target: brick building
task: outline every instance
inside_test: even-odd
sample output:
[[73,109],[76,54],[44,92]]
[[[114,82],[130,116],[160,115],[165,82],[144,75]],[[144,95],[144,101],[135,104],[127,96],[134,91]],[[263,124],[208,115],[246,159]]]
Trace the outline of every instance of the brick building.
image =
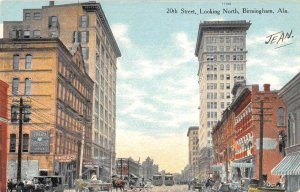
[[141,167],[139,161],[135,161],[130,157],[128,158],[117,158],[116,163],[116,171],[117,175],[119,175],[124,178],[125,177],[129,177],[127,176],[134,177],[140,177],[140,169]]
[[100,4],[95,1],[91,1],[79,3],[75,3],[56,5],[54,1],[50,1],[48,5],[42,7],[37,9],[23,9],[23,21],[3,21],[4,30],[3,33],[4,38],[55,38],[59,38],[67,48],[71,48],[74,43],[80,43],[82,47],[83,58],[85,67],[87,72],[94,82],[94,90],[92,93],[93,99],[93,105],[92,114],[93,118],[92,127],[92,150],[93,162],[84,165],[87,167],[97,166],[96,174],[102,180],[109,180],[110,176],[110,169],[114,170],[114,164],[107,164],[106,161],[115,163],[116,116],[116,81],[117,59],[121,54],[103,10]]
[[212,133],[213,137],[213,146],[214,156],[213,165],[211,168],[212,172],[218,172],[215,174],[219,175],[223,182],[224,181],[228,181],[229,179],[229,173],[231,169],[228,165],[231,160],[232,162],[235,158],[235,155],[233,150],[232,150],[231,146],[234,146],[235,140],[234,113],[229,109],[231,108],[226,108],[224,112],[223,111],[222,119],[215,125]]
[[6,191],[6,187],[7,181],[6,177],[7,161],[7,123],[8,115],[7,111],[8,103],[8,84],[3,81],[0,80],[0,191]]
[[9,102],[8,113],[12,113],[8,127],[9,132],[8,145],[8,169],[7,173],[8,179],[16,178],[16,163],[18,147],[18,123],[17,116],[19,105],[13,101],[24,97],[24,113],[22,153],[22,179],[30,179],[34,176],[43,175],[64,175],[67,183],[71,185],[79,172],[79,160],[83,133],[85,136],[85,140],[83,154],[83,161],[88,162],[92,160],[92,132],[91,123],[93,82],[86,72],[84,67],[84,63],[82,58],[80,45],[74,45],[70,51],[64,46],[60,40],[56,38],[50,39],[0,39],[0,79],[6,82],[12,88],[9,92]]
[[258,85],[246,86],[244,82],[235,84],[232,92],[234,96],[234,99],[232,103],[223,114],[222,121],[218,123],[214,130],[214,141],[217,145],[215,149],[215,164],[222,164],[224,172],[223,176],[226,180],[226,170],[228,170],[227,177],[228,180],[238,180],[243,177],[254,178],[259,178],[259,153],[260,121],[259,117],[260,111],[260,101],[263,101],[264,114],[263,153],[263,174],[267,176],[268,182],[275,183],[279,181],[279,177],[271,175],[272,168],[282,160],[284,154],[279,151],[279,135],[286,132],[286,126],[287,122],[285,121],[286,113],[286,107],[283,101],[278,95],[278,91],[271,91],[269,83],[264,85],[264,90],[260,91]]

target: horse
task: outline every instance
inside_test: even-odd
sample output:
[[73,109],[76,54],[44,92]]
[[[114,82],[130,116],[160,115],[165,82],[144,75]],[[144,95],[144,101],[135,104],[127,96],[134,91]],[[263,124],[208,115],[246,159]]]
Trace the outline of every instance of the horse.
[[124,191],[124,187],[126,182],[123,180],[119,178],[113,178],[112,182],[114,190],[115,188],[117,192],[118,190],[119,189],[121,190],[119,191]]

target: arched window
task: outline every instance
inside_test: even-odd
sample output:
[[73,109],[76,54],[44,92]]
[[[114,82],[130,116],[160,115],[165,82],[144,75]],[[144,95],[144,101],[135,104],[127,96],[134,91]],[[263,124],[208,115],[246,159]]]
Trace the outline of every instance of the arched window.
[[220,70],[224,70],[224,64],[220,64]]
[[29,78],[25,78],[25,90],[24,95],[31,95],[31,79]]
[[32,69],[32,55],[28,54],[27,56],[26,54],[26,58],[25,69]]
[[226,64],[226,71],[229,71],[230,69],[230,64]]
[[14,55],[13,58],[13,68],[14,70],[18,70],[19,68],[19,55]]
[[277,109],[277,125],[280,126],[284,126],[284,108],[281,107]]
[[296,144],[296,134],[295,123],[295,119],[293,115],[294,114],[289,114],[288,119],[288,140],[289,146],[292,146]]

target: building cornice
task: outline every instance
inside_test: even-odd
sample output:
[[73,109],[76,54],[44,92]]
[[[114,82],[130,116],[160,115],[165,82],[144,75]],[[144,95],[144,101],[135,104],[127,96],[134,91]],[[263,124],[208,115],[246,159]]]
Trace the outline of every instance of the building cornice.
[[86,2],[88,3],[81,3],[83,9],[87,11],[88,12],[95,12],[97,15],[101,20],[104,25],[105,31],[106,32],[111,45],[113,45],[112,46],[117,57],[121,57],[121,53],[116,41],[114,37],[110,27],[103,10],[100,4],[101,3],[90,2]]
[[197,40],[195,52],[195,56],[198,57],[198,55],[204,30],[211,29],[216,30],[214,29],[229,28],[241,28],[245,30],[248,30],[251,24],[250,22],[246,22],[245,20],[237,20],[235,21],[205,21],[199,24],[199,26]]

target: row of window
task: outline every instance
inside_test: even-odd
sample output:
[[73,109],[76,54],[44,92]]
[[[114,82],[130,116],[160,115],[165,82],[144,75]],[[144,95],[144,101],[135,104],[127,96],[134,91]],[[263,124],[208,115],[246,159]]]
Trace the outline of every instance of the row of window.
[[32,12],[34,13],[27,12],[29,13],[25,13],[24,18],[25,20],[29,20],[33,19],[36,20],[40,20],[41,18],[41,12]]
[[218,30],[208,30],[203,33],[208,34],[227,34],[225,33],[230,34],[245,34],[245,31],[237,29],[233,29],[227,30],[222,29]]
[[59,126],[69,130],[73,132],[79,132],[81,131],[83,126],[81,122],[76,119],[66,111],[63,109],[58,108],[57,111],[57,121],[56,119],[58,126]]
[[[18,119],[19,115],[19,107],[14,105],[12,105],[11,108],[11,122],[13,123],[17,123],[19,118]],[[31,107],[26,105],[24,106],[23,107],[23,122],[28,123],[30,121]]]
[[[20,95],[19,92],[19,86],[20,82],[19,78],[13,78],[12,83],[12,95]],[[24,95],[31,95],[31,78],[25,78],[25,80]]]
[[[218,102],[207,102],[207,109],[217,109]],[[225,102],[220,102],[220,108],[223,109],[225,108]],[[230,102],[227,102],[227,108],[230,104]]]
[[206,51],[209,52],[215,52],[219,51],[222,52],[227,51],[225,52],[234,51],[244,51],[244,46],[242,45],[225,46],[212,46],[208,45],[207,47],[206,45]]
[[41,31],[39,30],[12,30],[10,33],[10,38],[16,39],[20,39],[24,38],[22,39],[36,38],[40,38],[41,36]]
[[[217,93],[215,92],[208,92],[207,95],[207,99],[217,99],[218,97],[217,98]],[[221,92],[220,95],[220,99],[225,99],[225,93],[223,92]],[[226,92],[226,100],[227,98],[228,100],[231,96],[230,92]]]
[[[216,121],[207,121],[207,127],[209,128],[213,128],[213,126],[218,122]],[[211,137],[211,134],[209,134],[209,137]]]
[[[25,152],[29,152],[29,134],[23,134],[22,143],[22,151]],[[10,143],[9,152],[16,152],[16,140],[17,142],[16,134],[10,134]]]
[[58,84],[58,98],[62,100],[63,101],[80,114],[82,115],[84,114],[84,110],[86,110],[86,113],[89,114],[90,114],[89,108],[87,107],[86,106],[84,102],[85,102],[79,95],[75,93],[70,89],[68,88],[63,84],[59,81]]
[[73,34],[73,41],[72,41],[73,43],[77,42],[82,43],[88,43],[89,41],[89,31],[74,31]]
[[[212,90],[217,89],[217,83],[207,83],[207,90]],[[224,90],[224,86],[225,84],[224,83],[220,83],[220,89],[223,90]],[[226,89],[229,90],[230,90],[230,83],[226,83]]]
[[[243,71],[244,69],[244,65],[246,64],[242,64],[242,63],[240,64],[233,64],[233,70],[236,71]],[[207,71],[217,71],[218,69],[218,64],[207,64]],[[224,71],[225,68],[223,67],[226,67],[226,71],[230,71],[231,67],[231,65],[229,64],[223,65],[225,64],[219,64],[219,70]]]
[[[217,74],[208,74],[207,76],[207,80],[217,80],[218,78],[217,79]],[[230,74],[226,74],[226,80],[230,80]],[[224,74],[221,74],[220,76],[220,80],[224,80]]]
[[215,37],[206,37],[206,42],[207,44],[214,43],[241,43],[243,44],[245,40],[246,39],[242,36],[232,36],[234,37],[228,36],[223,36],[217,37],[213,36]]
[[206,55],[206,60],[209,61],[240,61],[244,60],[244,55],[219,55],[219,60],[217,55]]
[[213,118],[217,119],[217,112],[207,112],[207,118]]
[[[12,64],[13,70],[19,70],[20,68],[20,56],[19,54],[15,54],[14,56],[13,54],[13,66]],[[26,54],[25,59],[25,69],[29,69],[28,70],[32,69],[32,55],[28,54]]]
[[60,74],[64,77],[71,82],[72,86],[76,88],[79,92],[87,98],[91,99],[91,95],[92,93],[86,88],[84,83],[79,79],[82,77],[79,77],[68,68],[64,63],[60,61],[59,64],[59,69],[58,69]]
[[56,141],[57,145],[55,146],[57,147],[56,152],[58,154],[76,154],[77,152],[78,147],[77,142],[76,140],[68,137],[65,137],[61,134],[56,134]]

